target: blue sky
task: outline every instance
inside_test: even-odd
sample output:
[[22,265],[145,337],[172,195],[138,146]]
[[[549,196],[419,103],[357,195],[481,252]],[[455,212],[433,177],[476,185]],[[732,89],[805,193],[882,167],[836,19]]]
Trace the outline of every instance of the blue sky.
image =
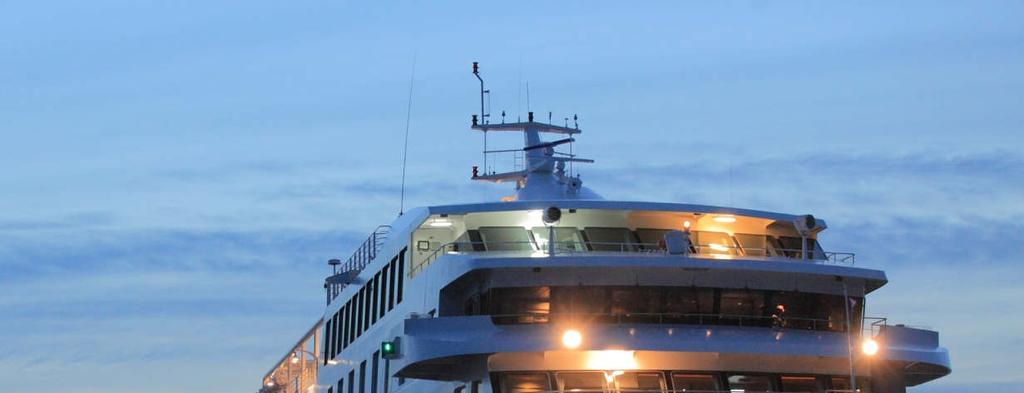
[[584,133],[576,149],[599,162],[582,169],[584,183],[610,198],[689,202],[812,214],[829,220],[825,248],[857,252],[859,265],[887,270],[891,283],[869,299],[869,314],[940,330],[942,343],[952,351],[954,374],[912,392],[1014,391],[1024,382],[1017,365],[1024,363],[1024,291],[1017,280],[1024,272],[1024,153],[1024,4],[1017,2],[859,2],[855,4],[739,2],[521,2],[493,5],[479,3],[207,2],[112,1],[70,2],[3,1],[0,12],[0,255],[0,384],[14,391],[109,392],[252,391],[277,357],[320,315],[325,259],[345,256],[374,227],[392,220],[397,212],[402,138],[410,73],[416,61],[407,206],[495,199],[509,190],[467,181],[471,165],[479,165],[481,138],[466,129],[479,97],[468,64],[479,60],[493,96],[492,111],[526,112],[525,85],[529,82],[531,110],[560,119],[578,112]]

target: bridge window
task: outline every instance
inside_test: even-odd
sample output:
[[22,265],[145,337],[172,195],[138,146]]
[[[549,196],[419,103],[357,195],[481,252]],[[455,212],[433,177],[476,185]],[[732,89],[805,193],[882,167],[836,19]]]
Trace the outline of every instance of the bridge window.
[[786,392],[817,392],[823,390],[819,382],[817,377],[811,376],[802,376],[783,375],[780,378],[782,384],[781,389]]
[[717,377],[713,375],[681,373],[672,373],[673,390],[681,392],[686,391],[719,391],[720,389],[718,385]]
[[[574,227],[554,227],[555,241],[555,249],[560,252],[571,251],[584,251],[583,239],[579,230]],[[538,247],[542,250],[548,250],[548,245],[549,227],[535,227],[531,229],[533,236],[537,239]]]
[[768,375],[749,375],[736,374],[728,376],[729,390],[741,390],[747,392],[772,392],[772,377]]
[[521,227],[480,227],[478,230],[483,240],[488,251],[530,251],[535,250],[533,242],[528,231]]
[[767,249],[767,239],[765,235],[759,235],[738,233],[734,235],[734,237],[741,247],[744,255],[751,256],[769,256]]
[[728,233],[707,231],[693,231],[696,239],[695,243],[698,247],[700,253],[708,254],[731,255],[736,255],[737,251],[732,237]]
[[588,248],[593,251],[608,251],[612,252],[633,251],[637,251],[637,242],[629,229],[624,228],[585,227],[584,232]]
[[511,373],[503,375],[502,380],[502,392],[509,393],[529,393],[546,392],[550,390],[550,385],[547,373],[537,372],[535,373]]
[[[689,287],[639,286],[544,286],[535,287],[493,288],[479,295],[479,307],[472,306],[451,311],[456,313],[492,315],[495,323],[506,324],[556,322],[560,320],[585,318],[591,322],[625,323],[708,324],[776,327],[792,329],[845,332],[844,297],[835,295],[736,289],[721,289]],[[854,331],[857,331],[863,307],[862,298],[851,296],[851,319]],[[783,305],[784,313],[776,308]]]
[[604,372],[563,372],[557,373],[558,382],[560,391],[565,392],[579,391],[594,392],[603,392],[605,388],[606,377]]
[[614,387],[616,391],[621,393],[634,392],[661,392],[664,388],[663,375],[659,372],[626,372],[614,377]]

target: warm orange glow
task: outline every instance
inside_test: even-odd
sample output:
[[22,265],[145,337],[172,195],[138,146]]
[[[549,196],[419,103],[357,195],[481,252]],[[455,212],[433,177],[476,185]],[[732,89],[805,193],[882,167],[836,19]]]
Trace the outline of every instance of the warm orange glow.
[[716,216],[712,219],[716,222],[723,223],[734,223],[736,220],[735,216],[727,215],[725,216]]
[[632,370],[637,368],[634,351],[618,350],[605,350],[603,351],[592,351],[588,353],[587,368],[599,370]]
[[714,243],[710,243],[712,244],[709,244],[709,248],[716,251],[723,252],[727,252],[729,251],[729,247],[722,245]]
[[862,343],[862,352],[866,355],[873,356],[879,352],[879,346],[877,342],[871,338],[866,338]]
[[569,329],[564,332],[562,336],[562,342],[565,347],[569,349],[576,349],[581,345],[582,341],[582,336],[580,332],[574,329]]

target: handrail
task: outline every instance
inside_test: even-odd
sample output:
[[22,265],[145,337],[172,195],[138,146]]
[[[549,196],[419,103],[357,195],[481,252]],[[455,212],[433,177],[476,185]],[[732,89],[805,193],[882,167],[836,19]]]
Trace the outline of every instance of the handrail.
[[[362,270],[368,264],[375,259],[391,232],[391,225],[381,225],[376,228],[368,237],[341,266],[339,273]],[[333,299],[337,297],[345,286],[345,284],[325,284],[325,288],[327,292],[327,304],[329,305]]]
[[[560,320],[565,319],[599,321],[603,323],[620,324],[640,323],[665,324],[667,320],[687,320],[681,324],[714,325],[724,325],[711,322],[722,321],[733,322],[735,326],[768,327],[781,329],[845,332],[845,322],[818,318],[729,314],[687,313],[531,313],[518,313],[516,314],[484,314],[498,324],[514,324],[515,322],[502,323],[502,321],[515,319],[519,320],[528,319],[533,320],[526,323],[546,323],[554,319]],[[838,326],[840,329],[829,329],[830,326]]]
[[[760,248],[729,246],[713,244],[692,244],[689,256],[701,258],[728,258],[739,257],[745,259],[752,259],[782,261],[796,261],[822,264],[855,265],[855,254],[843,252],[824,252],[823,258],[804,259],[785,255],[799,255],[803,250],[795,249]],[[443,254],[494,253],[528,253],[532,256],[548,256],[546,243],[539,244],[532,241],[508,241],[504,242],[480,241],[478,242],[452,242],[443,244],[410,268],[410,276],[416,274]],[[555,255],[573,255],[593,253],[625,253],[667,255],[665,245],[652,243],[616,242],[556,242]],[[479,252],[474,248],[485,248]]]
[[[553,389],[537,390],[531,389],[513,390],[513,392],[522,393],[566,393],[570,392],[575,393],[736,393],[738,390],[704,390],[682,389],[645,389],[608,387],[604,389],[571,388],[562,390],[558,389]],[[847,389],[827,389],[825,393],[851,393],[854,391]],[[780,391],[771,390],[772,393],[807,393],[805,392]]]

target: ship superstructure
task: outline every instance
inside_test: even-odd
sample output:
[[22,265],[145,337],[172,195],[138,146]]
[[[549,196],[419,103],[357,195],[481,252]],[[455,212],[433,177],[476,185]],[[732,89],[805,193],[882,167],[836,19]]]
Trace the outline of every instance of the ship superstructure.
[[[327,307],[321,320],[262,380],[265,391],[350,393],[435,392],[900,392],[950,373],[948,350],[939,346],[937,332],[864,316],[868,295],[888,282],[883,271],[860,267],[852,253],[826,251],[819,239],[827,224],[814,216],[699,205],[605,200],[587,188],[566,164],[593,162],[555,149],[575,141],[580,127],[536,122],[530,113],[526,121],[491,124],[482,104],[480,114],[472,118],[471,129],[483,132],[522,132],[521,167],[502,173],[474,167],[473,180],[515,183],[515,193],[499,202],[432,206],[409,210],[389,225],[377,228],[347,261],[332,261],[335,271],[325,282]],[[304,377],[307,364],[315,364],[315,378]]]

